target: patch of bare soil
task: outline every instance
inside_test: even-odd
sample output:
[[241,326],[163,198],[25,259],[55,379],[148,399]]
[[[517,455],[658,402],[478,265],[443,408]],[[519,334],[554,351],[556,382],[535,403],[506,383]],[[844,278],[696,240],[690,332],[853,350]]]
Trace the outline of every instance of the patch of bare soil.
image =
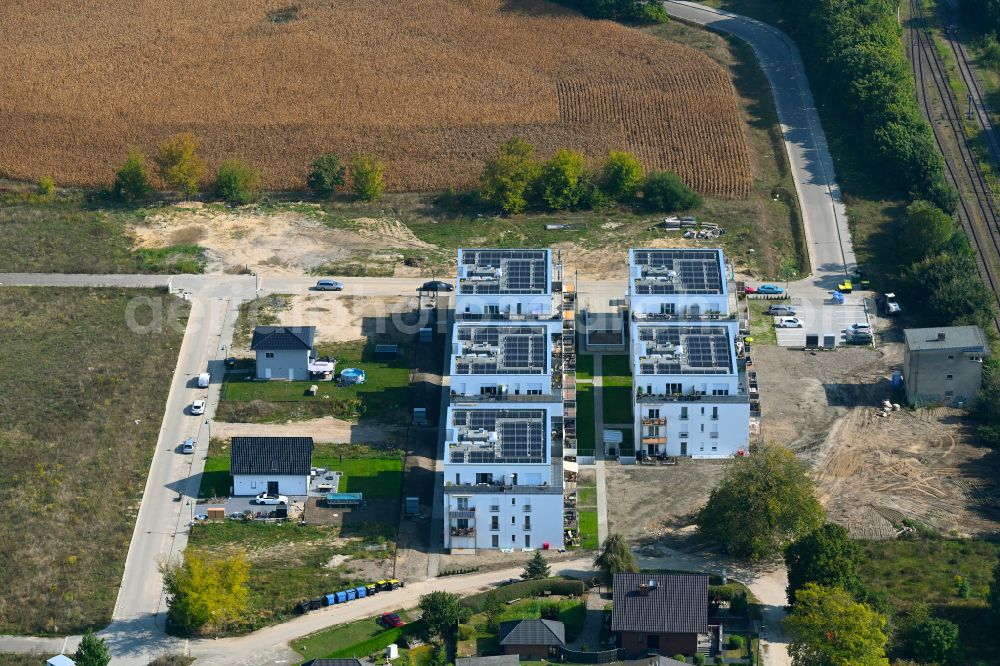
[[623,466],[609,463],[606,468],[607,503],[609,514],[609,533],[622,533],[631,541],[645,542],[686,537],[694,513],[707,501],[709,494],[722,477],[727,465],[727,461],[681,459],[677,465],[650,467],[627,465]]
[[213,421],[213,437],[227,439],[236,436],[310,436],[317,442],[330,443],[389,443],[400,444],[405,438],[404,429],[398,427],[377,425],[360,425],[332,417],[273,424],[236,423]]
[[[322,222],[323,211],[316,204],[314,212],[264,212],[252,209],[220,210],[216,207],[206,207],[197,202],[187,202],[149,216],[131,230],[138,248],[155,248],[169,245],[197,243],[206,249],[208,258],[206,272],[217,273],[240,268],[276,274],[300,274],[332,262],[361,261],[393,266],[403,259],[398,250],[427,249],[433,247],[417,239],[408,228],[397,220],[365,218],[355,220],[356,229],[331,228]],[[372,257],[373,250],[381,251],[381,255]],[[402,275],[410,271],[401,266]]]
[[1000,513],[992,480],[1000,471],[998,456],[975,442],[962,410],[942,408],[894,411],[884,418],[875,414],[883,399],[901,402],[903,397],[893,393],[890,382],[892,370],[902,367],[902,345],[888,342],[876,350],[862,348],[812,354],[769,346],[757,346],[755,359],[760,380],[764,439],[789,447],[813,466],[818,492],[832,520],[844,525],[858,538],[892,538],[905,518],[915,519],[942,532],[965,536],[996,534],[1000,528]]

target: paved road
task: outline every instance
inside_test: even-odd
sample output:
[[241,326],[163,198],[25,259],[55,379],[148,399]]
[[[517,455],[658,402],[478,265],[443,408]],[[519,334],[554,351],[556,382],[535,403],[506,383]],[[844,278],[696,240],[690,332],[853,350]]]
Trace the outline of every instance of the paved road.
[[797,47],[786,34],[774,27],[752,19],[683,0],[667,0],[664,5],[671,16],[733,35],[749,44],[770,83],[801,210],[812,273],[808,278],[791,283],[788,291],[798,299],[799,315],[805,319],[805,328],[780,331],[778,343],[784,346],[802,346],[807,332],[840,334],[847,323],[867,320],[866,305],[858,294],[848,296],[844,307],[829,304],[829,293],[857,267],[848,227],[847,216],[826,140]]

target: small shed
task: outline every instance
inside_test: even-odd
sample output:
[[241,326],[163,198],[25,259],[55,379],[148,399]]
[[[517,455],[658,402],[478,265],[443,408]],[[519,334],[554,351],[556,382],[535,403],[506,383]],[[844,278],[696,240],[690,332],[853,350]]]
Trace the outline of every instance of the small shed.
[[623,442],[623,434],[621,430],[614,430],[604,429],[602,433],[602,437],[606,453],[620,453]]
[[59,654],[50,658],[46,662],[46,666],[75,666],[75,661],[69,657],[63,654]]
[[565,628],[562,622],[544,619],[526,619],[502,622],[498,632],[499,644],[503,652],[508,655],[515,654],[522,658],[537,659],[547,659],[560,648],[565,646]]

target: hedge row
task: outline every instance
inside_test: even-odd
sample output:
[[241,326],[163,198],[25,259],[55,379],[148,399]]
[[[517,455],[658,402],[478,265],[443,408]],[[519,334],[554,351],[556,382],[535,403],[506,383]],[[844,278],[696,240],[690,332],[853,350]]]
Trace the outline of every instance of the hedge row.
[[810,66],[810,78],[818,96],[847,125],[859,128],[862,141],[873,162],[870,172],[887,177],[886,185],[934,203],[943,209],[953,211],[957,203],[956,194],[945,178],[944,161],[937,149],[932,130],[922,115],[916,99],[914,78],[902,47],[896,0],[781,0],[796,29],[796,40]]
[[420,636],[426,634],[426,628],[423,620],[417,620],[401,627],[389,629],[359,643],[342,648],[326,656],[326,658],[350,658],[354,657],[363,658],[371,654],[384,650],[388,645],[399,642],[403,636]]
[[[517,582],[499,587],[492,591],[503,602],[540,595],[545,592],[565,596],[582,596],[585,591],[584,583],[579,580],[555,578],[532,580]],[[462,600],[462,604],[469,608],[475,613],[481,612],[485,598],[489,591],[467,597]]]

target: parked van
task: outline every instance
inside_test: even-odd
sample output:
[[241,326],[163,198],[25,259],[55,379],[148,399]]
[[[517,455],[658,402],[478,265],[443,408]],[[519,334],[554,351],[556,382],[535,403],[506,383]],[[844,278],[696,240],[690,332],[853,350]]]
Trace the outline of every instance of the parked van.
[[210,383],[211,376],[209,372],[199,373],[197,380],[197,384],[198,388],[208,388]]

